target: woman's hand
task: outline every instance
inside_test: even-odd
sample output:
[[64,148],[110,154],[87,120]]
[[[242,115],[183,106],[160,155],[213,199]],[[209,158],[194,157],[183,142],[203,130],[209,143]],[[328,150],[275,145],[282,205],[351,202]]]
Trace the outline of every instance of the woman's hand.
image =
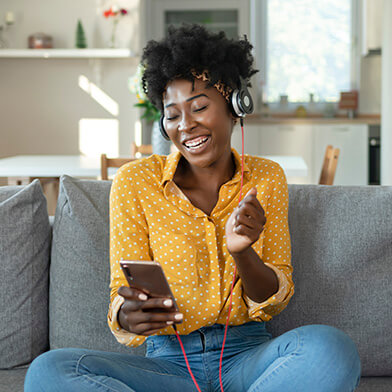
[[256,197],[257,193],[257,189],[254,186],[246,195],[237,208],[233,212],[227,221],[225,229],[226,233],[226,242],[227,248],[230,254],[238,254],[249,248],[252,244],[258,240],[264,228],[266,221],[264,210]]
[[[159,330],[175,323],[181,323],[183,318],[182,314],[175,311],[173,304],[172,299],[168,298],[149,298],[146,294],[139,290],[125,286],[121,286],[118,290],[118,294],[122,296],[125,300],[118,313],[118,319],[119,323],[122,328],[138,335],[150,336]],[[152,312],[151,309],[155,309],[161,308],[163,312]],[[175,318],[176,314],[178,318]]]

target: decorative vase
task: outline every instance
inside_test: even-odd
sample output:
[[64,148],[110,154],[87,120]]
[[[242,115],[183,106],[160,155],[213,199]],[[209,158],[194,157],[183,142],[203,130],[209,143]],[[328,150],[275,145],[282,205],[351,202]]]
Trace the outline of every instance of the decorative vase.
[[152,130],[151,139],[153,151],[154,154],[163,155],[169,155],[170,153],[171,142],[170,140],[166,140],[162,135],[159,128],[159,121],[154,121],[152,126]]
[[114,19],[113,22],[111,37],[109,44],[109,48],[113,48],[112,49],[116,48],[116,34],[117,26],[119,21],[118,19]]

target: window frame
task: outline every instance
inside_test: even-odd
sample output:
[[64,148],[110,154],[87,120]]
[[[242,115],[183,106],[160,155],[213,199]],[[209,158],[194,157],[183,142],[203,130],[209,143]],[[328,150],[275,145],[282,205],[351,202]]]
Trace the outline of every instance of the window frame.
[[[250,38],[253,45],[253,54],[255,58],[255,67],[260,70],[254,77],[255,83],[251,84],[257,86],[256,108],[256,112],[260,112],[262,104],[266,95],[262,92],[263,88],[262,83],[267,80],[267,63],[268,59],[267,46],[268,19],[267,10],[267,4],[268,0],[250,0]],[[362,1],[355,0],[351,0],[351,39],[350,68],[350,89],[359,91],[360,83],[360,69],[361,49],[362,41],[361,37],[362,21],[361,17],[363,4]],[[289,101],[285,112],[293,112],[300,104],[307,109],[309,109],[309,102],[291,102]],[[322,112],[326,104],[332,103],[324,100],[313,104],[312,109],[318,112]],[[282,112],[279,102],[268,102],[269,112]],[[332,102],[336,110],[338,106],[338,102]]]

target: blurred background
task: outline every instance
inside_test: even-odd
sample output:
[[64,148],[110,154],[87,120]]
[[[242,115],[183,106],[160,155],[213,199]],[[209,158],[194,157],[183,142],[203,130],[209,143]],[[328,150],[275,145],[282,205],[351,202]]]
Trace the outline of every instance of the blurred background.
[[[339,148],[340,152],[334,180],[335,185],[392,185],[392,113],[392,28],[382,22],[392,18],[392,2],[380,0],[184,0],[78,0],[0,0],[0,160],[9,157],[37,155],[98,157],[103,153],[113,157],[131,155],[131,144],[149,144],[153,143],[153,125],[158,115],[137,92],[138,66],[142,49],[148,40],[165,37],[168,26],[189,22],[201,23],[213,31],[223,30],[232,38],[247,36],[254,47],[255,67],[260,70],[251,80],[255,112],[245,119],[245,153],[263,156],[301,157],[306,166],[306,172],[290,175],[288,179],[291,183],[318,184],[327,145]],[[0,169],[0,185],[6,185],[13,172]],[[234,148],[241,149],[240,129],[236,129],[232,140]],[[35,176],[26,169],[26,177]]]

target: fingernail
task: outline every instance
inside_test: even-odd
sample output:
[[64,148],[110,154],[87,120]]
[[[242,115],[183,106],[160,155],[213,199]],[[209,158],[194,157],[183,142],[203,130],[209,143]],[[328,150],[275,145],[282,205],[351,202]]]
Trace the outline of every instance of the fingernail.
[[180,314],[177,314],[173,317],[177,320],[182,320],[183,316],[183,315],[179,313]]
[[168,307],[172,306],[172,300],[168,299],[166,300],[164,300],[163,305]]
[[147,300],[148,296],[147,298],[147,295],[143,294],[139,294],[139,299],[142,300]]
[[166,323],[169,325],[173,324],[173,321],[167,321]]

